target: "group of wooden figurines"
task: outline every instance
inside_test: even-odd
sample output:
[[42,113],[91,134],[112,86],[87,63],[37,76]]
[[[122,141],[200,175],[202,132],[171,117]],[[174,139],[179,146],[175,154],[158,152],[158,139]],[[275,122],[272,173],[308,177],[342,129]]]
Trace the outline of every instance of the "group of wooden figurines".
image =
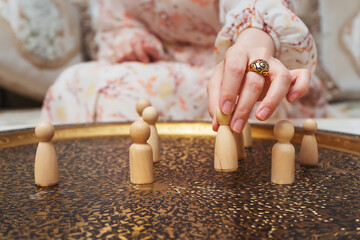
[[[153,164],[159,162],[160,156],[160,142],[157,130],[155,124],[158,118],[158,110],[146,99],[140,99],[136,104],[136,110],[140,117],[130,125],[130,135],[134,143],[129,147],[129,153],[130,181],[134,184],[146,184],[154,182]],[[238,167],[238,159],[246,158],[245,147],[252,147],[251,127],[247,122],[242,133],[233,133],[229,125],[231,116],[225,115],[219,110],[216,113],[217,122],[220,124],[216,138],[214,153],[214,167],[216,171],[223,172],[227,172],[236,171]],[[273,147],[272,152],[271,181],[278,184],[290,184],[294,182],[295,176],[295,148],[290,142],[294,135],[294,127],[288,120],[282,120],[275,125],[274,130],[274,135],[278,142]],[[52,186],[58,184],[59,180],[58,164],[56,154],[52,140],[55,132],[53,125],[49,122],[44,121],[38,124],[35,129],[35,134],[39,141],[36,153],[34,170],[35,180],[35,184],[39,186]],[[317,125],[314,120],[308,119],[303,123],[304,134],[301,146],[300,155],[300,164],[308,166],[317,166],[318,162],[318,151],[315,133],[317,129]]]
[[[215,143],[214,166],[216,171],[223,172],[229,172],[236,171],[238,167],[238,160],[245,158],[245,154],[244,147],[250,147],[252,142],[251,137],[251,130],[247,122],[242,133],[236,133],[232,132],[229,125],[231,117],[231,115],[225,115],[218,109],[216,113],[217,122],[220,124]],[[293,124],[286,120],[280,120],[274,127],[274,135],[277,141],[277,143],[272,147],[271,168],[271,182],[278,184],[292,184],[295,180],[295,148],[290,142],[294,135],[295,130]],[[317,123],[312,119],[306,119],[303,124],[304,135],[302,141],[300,151],[299,163],[304,166],[318,166],[318,149],[315,134],[317,130]]]
[[155,124],[158,118],[158,112],[156,108],[152,106],[150,102],[146,99],[140,99],[136,104],[136,110],[139,115],[139,117],[135,122],[131,124],[130,129],[130,135],[134,143],[130,146],[129,151],[129,155],[130,179],[131,183],[136,184],[148,184],[154,182],[153,164],[159,162],[160,158],[160,143],[159,138]]
[[[153,163],[159,162],[160,154],[160,144],[155,123],[158,118],[158,113],[155,107],[152,107],[149,101],[145,99],[140,99],[136,105],[136,110],[140,116],[130,127],[130,135],[134,142],[130,147],[129,151],[130,159],[130,179],[133,184],[141,184],[152,183],[154,179],[153,174]],[[58,162],[52,139],[54,136],[55,131],[53,126],[50,122],[44,121],[38,124],[35,129],[35,135],[39,141],[39,143],[36,151],[34,171],[35,184],[42,187],[53,186],[58,184],[59,180]]]

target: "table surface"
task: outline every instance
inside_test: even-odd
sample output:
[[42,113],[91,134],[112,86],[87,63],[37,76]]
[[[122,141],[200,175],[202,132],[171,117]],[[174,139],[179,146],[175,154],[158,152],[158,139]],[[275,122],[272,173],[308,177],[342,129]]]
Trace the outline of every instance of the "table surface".
[[[129,180],[128,148],[132,142],[128,134],[128,126],[106,125],[58,129],[54,143],[59,161],[60,181],[59,186],[48,188],[34,187],[33,164],[36,148],[36,142],[19,146],[0,148],[0,161],[2,168],[0,191],[0,238],[111,238],[120,237],[136,239],[164,239],[177,238],[200,239],[269,238],[284,239],[297,238],[332,239],[336,237],[344,239],[355,239],[360,237],[360,201],[359,197],[360,185],[360,155],[327,148],[319,147],[320,165],[314,168],[302,167],[296,164],[296,182],[291,185],[277,185],[270,182],[271,149],[275,141],[269,138],[272,128],[254,127],[253,132],[256,136],[252,149],[248,149],[246,158],[239,161],[239,170],[231,173],[219,173],[213,169],[213,150],[215,135],[200,135],[206,129],[211,129],[210,124],[160,124],[162,146],[160,163],[154,165],[155,183],[147,185],[132,185]],[[18,133],[18,139],[34,138],[32,131]],[[300,136],[298,132],[294,138],[298,160]],[[328,141],[341,142],[340,138],[319,139],[320,144]],[[112,134],[114,130],[119,131],[112,136],[98,136],[99,131]],[[77,138],[85,134],[98,137]],[[184,133],[193,133],[182,136],[176,135]],[[319,133],[319,137],[325,135],[328,133]],[[175,135],[167,135],[172,131]]]

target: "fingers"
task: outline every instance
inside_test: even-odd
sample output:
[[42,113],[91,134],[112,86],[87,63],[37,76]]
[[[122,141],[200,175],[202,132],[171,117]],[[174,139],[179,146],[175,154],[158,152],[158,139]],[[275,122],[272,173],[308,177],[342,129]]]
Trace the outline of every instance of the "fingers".
[[251,72],[246,73],[243,81],[243,85],[239,96],[238,103],[232,117],[230,124],[232,130],[239,133],[241,132],[252,110],[252,109],[263,90],[264,85],[265,81],[264,77],[257,73]]
[[216,120],[215,113],[217,109],[219,106],[219,101],[220,93],[219,91],[221,83],[221,79],[223,75],[224,67],[224,62],[222,61],[216,66],[211,77],[207,88],[208,94],[208,110],[210,115],[213,119],[212,126],[213,124],[213,130],[217,132],[219,125]]
[[151,57],[151,60],[156,61],[161,60],[160,57],[160,53],[157,48],[153,46],[146,43],[143,43],[143,48],[146,53]]
[[298,69],[294,70],[291,70],[290,72],[292,83],[292,85],[286,97],[288,101],[292,103],[296,101],[300,98],[306,93],[308,89],[310,84],[311,74],[309,70],[305,69]]
[[125,42],[123,42],[120,46],[119,44],[119,48],[117,51],[117,61],[118,63],[126,61],[138,61],[146,63],[150,62],[150,59],[143,46],[142,41],[141,39],[134,39],[136,40]]
[[[227,52],[225,59],[224,76],[221,83],[220,98],[220,107],[222,112],[226,114],[232,114],[234,109],[236,101],[243,79],[248,63],[256,59],[262,59],[266,60],[272,58],[269,49],[263,47],[252,49],[250,53],[248,45],[237,44],[230,48]],[[251,90],[252,87],[250,82],[245,86],[245,92],[247,96]],[[257,88],[260,80],[256,76],[255,78],[253,78],[257,81],[253,84],[257,84]],[[253,102],[252,97],[251,100],[246,100],[244,99],[239,101],[244,101],[247,103]],[[251,103],[248,107],[248,109],[252,109],[255,103]],[[248,115],[243,113],[237,113],[237,115]],[[241,106],[239,111],[244,110]],[[254,76],[252,73],[250,76]],[[261,87],[263,89],[263,83]],[[247,120],[247,118],[242,120]]]
[[[309,87],[310,79],[310,72],[304,69],[300,69],[289,71],[279,60],[274,58],[266,48],[260,48],[249,50],[246,46],[236,45],[240,48],[234,48],[235,44],[227,53],[224,61],[217,65],[214,71],[208,86],[209,102],[209,113],[213,118],[213,128],[216,132],[219,126],[214,116],[215,110],[219,107],[224,114],[232,114],[232,118],[230,123],[231,129],[235,132],[241,132],[251,112],[257,101],[262,100],[255,114],[258,119],[263,121],[269,118],[284,98],[286,96],[289,102],[294,102],[304,95]],[[246,67],[251,61],[258,59],[263,59],[269,63],[270,67],[270,71],[266,80],[261,74],[253,72],[246,72]]]
[[120,45],[119,46],[118,55],[117,62],[131,61],[135,61],[136,59],[132,46],[133,45],[129,42],[125,42]]
[[256,117],[260,120],[264,120],[268,119],[275,110],[282,100],[287,94],[292,81],[292,78],[288,70],[280,61],[276,59],[272,59],[269,63],[271,72],[269,77],[271,82],[269,89],[265,97],[259,106],[256,112]]
[[242,80],[245,73],[248,60],[247,52],[242,50],[241,46],[236,48],[234,47],[230,48],[227,52],[224,63],[224,72],[223,79],[221,79],[220,101],[219,102],[221,111],[225,114],[231,114],[234,110],[236,101],[239,91]]
[[148,56],[144,50],[142,45],[141,40],[137,40],[137,41],[132,42],[132,48],[134,52],[134,54],[137,60],[144,63],[148,63],[150,60]]

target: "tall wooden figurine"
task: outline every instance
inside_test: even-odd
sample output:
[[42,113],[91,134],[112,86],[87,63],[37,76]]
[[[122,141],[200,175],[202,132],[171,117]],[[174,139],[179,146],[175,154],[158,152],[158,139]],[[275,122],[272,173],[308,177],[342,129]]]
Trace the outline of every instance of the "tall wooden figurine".
[[139,116],[139,119],[143,118],[142,117],[142,113],[145,108],[149,106],[151,106],[151,104],[149,100],[144,98],[142,98],[138,100],[136,104],[136,110]]
[[243,159],[247,156],[246,155],[244,144],[243,132],[239,133],[237,133],[235,132],[234,134],[236,142],[237,148],[237,153],[238,159]]
[[38,124],[35,129],[35,135],[39,141],[36,153],[34,170],[35,184],[39,186],[50,186],[57,185],[59,181],[58,165],[57,158],[53,143],[51,141],[54,135],[55,131],[53,125],[49,122],[44,121]]
[[274,128],[274,135],[278,142],[273,146],[272,151],[271,177],[271,182],[278,184],[290,184],[294,182],[295,178],[295,148],[290,142],[294,135],[294,126],[290,122],[286,120],[282,120],[277,123]]
[[158,118],[158,112],[156,108],[152,106],[149,106],[144,109],[142,113],[142,117],[145,122],[149,124],[150,128],[151,131],[150,136],[147,142],[152,148],[153,154],[153,162],[155,163],[159,162],[160,158],[160,142],[157,130],[155,124]]
[[250,123],[247,121],[244,128],[242,132],[243,132],[244,145],[247,149],[248,148],[252,147],[252,136]]
[[318,148],[315,133],[317,130],[317,124],[315,120],[311,119],[307,119],[303,124],[303,128],[305,131],[305,133],[302,140],[300,151],[300,159],[299,161],[301,165],[308,166],[317,166],[318,164]]
[[237,145],[235,137],[229,126],[231,115],[226,115],[221,112],[218,108],[216,112],[216,117],[217,121],[220,125],[217,134],[215,142],[214,161],[214,167],[216,171],[225,172],[229,172],[236,171],[238,167]]
[[146,184],[154,182],[153,171],[152,147],[146,142],[150,136],[150,128],[148,124],[141,119],[140,119],[133,123],[130,127],[130,135],[134,142],[129,148],[130,170],[130,179],[131,183],[136,184]]

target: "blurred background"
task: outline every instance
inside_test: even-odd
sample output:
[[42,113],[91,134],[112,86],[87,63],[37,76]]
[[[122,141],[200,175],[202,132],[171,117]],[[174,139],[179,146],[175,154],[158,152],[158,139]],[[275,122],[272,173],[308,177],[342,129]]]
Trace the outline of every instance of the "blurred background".
[[[33,0],[29,1],[13,0],[0,0],[0,110],[15,109],[40,108],[47,89],[64,69],[73,64],[83,61],[88,61],[96,59],[97,46],[95,34],[97,29],[98,6],[96,0]],[[328,118],[360,118],[360,0],[295,0],[298,15],[307,24],[316,40],[319,54],[319,64],[315,74],[322,80],[330,105],[328,111]]]

